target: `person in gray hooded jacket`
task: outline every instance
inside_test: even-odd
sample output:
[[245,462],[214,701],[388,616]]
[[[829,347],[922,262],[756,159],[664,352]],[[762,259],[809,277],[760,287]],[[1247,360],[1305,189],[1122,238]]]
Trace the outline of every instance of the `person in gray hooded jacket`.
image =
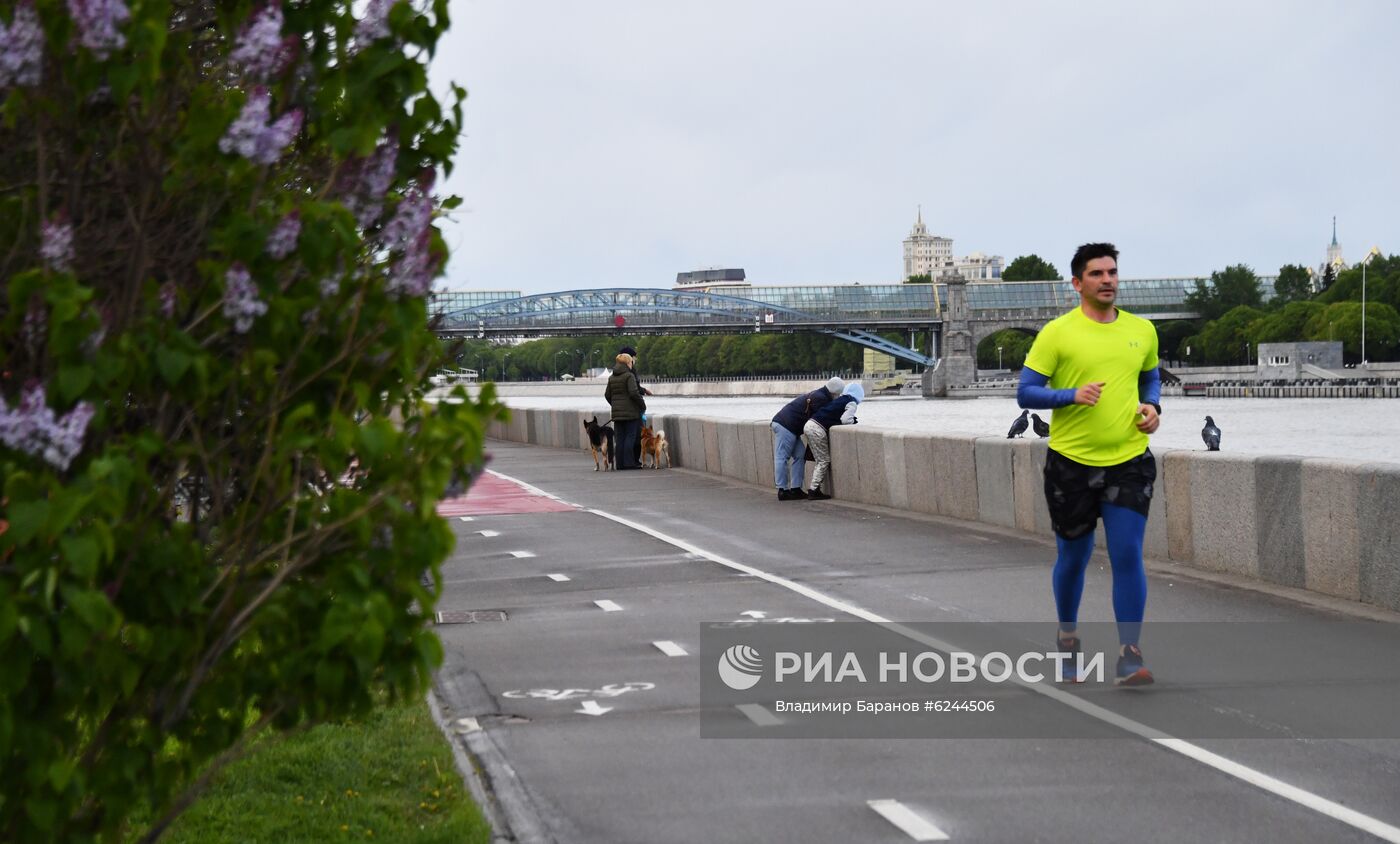
[[802,490],[806,447],[801,438],[804,426],[815,412],[841,394],[846,384],[840,377],[832,377],[823,387],[797,397],[784,406],[773,418],[770,425],[774,435],[775,483],[780,501],[805,499],[809,496]]

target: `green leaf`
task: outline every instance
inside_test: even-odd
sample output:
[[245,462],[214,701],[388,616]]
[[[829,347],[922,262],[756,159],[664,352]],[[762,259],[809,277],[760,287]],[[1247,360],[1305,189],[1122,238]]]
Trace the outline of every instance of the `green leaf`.
[[90,579],[96,575],[99,556],[99,547],[97,542],[89,536],[77,536],[75,537],[65,537],[59,542],[64,556],[69,563],[73,574],[84,580]]
[[49,767],[49,781],[57,791],[63,791],[66,787],[76,769],[76,761],[62,758],[54,760]]
[[48,501],[41,500],[15,503],[10,505],[7,511],[7,516],[10,526],[7,536],[17,546],[24,545],[38,533],[48,518],[52,507]]
[[92,367],[87,365],[66,365],[60,368],[57,379],[58,392],[62,401],[66,403],[72,401],[82,394],[92,382],[94,374]]
[[189,368],[194,359],[184,351],[165,346],[161,346],[156,352],[157,366],[164,380],[171,386],[177,386],[181,378]]
[[117,620],[117,613],[108,600],[105,594],[97,590],[87,589],[65,586],[61,591],[66,604],[89,629],[98,633],[108,632],[114,625]]

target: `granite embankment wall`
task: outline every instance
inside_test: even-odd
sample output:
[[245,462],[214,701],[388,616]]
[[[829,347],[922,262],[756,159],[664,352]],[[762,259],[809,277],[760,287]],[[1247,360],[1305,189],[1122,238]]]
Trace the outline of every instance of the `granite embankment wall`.
[[[1254,456],[1175,450],[1156,453],[1159,475],[1144,551],[1151,558],[1400,610],[1400,465],[1285,456]],[[1048,537],[1052,535],[1043,498],[1042,471],[1047,450],[1044,441],[927,434],[852,425],[832,429],[832,492],[838,499],[984,523]],[[657,414],[654,422],[667,432],[674,465],[767,486],[773,486],[772,435],[767,423]],[[494,423],[488,435],[497,439],[562,448],[588,448],[581,419],[595,415],[574,410],[514,409],[509,423]]]

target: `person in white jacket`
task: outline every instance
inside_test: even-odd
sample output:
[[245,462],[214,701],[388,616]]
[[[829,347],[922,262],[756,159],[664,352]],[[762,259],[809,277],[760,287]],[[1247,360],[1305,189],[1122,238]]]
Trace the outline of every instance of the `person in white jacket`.
[[823,482],[830,471],[831,461],[829,430],[834,425],[857,424],[856,410],[863,397],[863,387],[859,382],[846,385],[841,395],[814,413],[811,419],[806,422],[803,429],[804,439],[815,460],[816,465],[807,497],[811,500],[828,500],[832,496],[822,491]]

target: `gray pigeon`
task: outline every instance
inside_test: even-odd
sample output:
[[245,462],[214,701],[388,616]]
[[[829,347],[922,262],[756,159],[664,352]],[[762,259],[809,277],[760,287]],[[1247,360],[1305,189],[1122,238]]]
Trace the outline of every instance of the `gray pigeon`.
[[1028,418],[1029,410],[1023,410],[1021,414],[1013,423],[1008,433],[1007,438],[1014,438],[1022,436],[1029,426],[1029,422]]
[[1031,416],[1033,430],[1040,438],[1045,438],[1050,436],[1050,424],[1044,421],[1036,414],[1032,413]]
[[1201,432],[1201,436],[1209,451],[1220,451],[1221,430],[1215,424],[1211,416],[1205,416],[1205,425]]

